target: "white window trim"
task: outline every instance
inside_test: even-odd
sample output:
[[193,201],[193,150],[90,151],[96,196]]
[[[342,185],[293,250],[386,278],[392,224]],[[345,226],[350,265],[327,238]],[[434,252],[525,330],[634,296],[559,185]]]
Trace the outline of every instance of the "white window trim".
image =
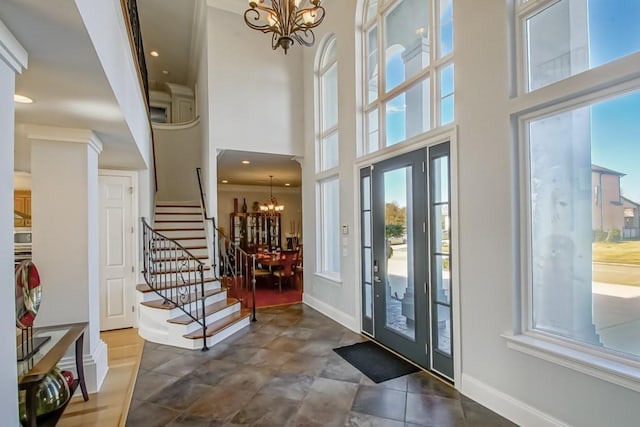
[[[325,239],[323,234],[324,226],[323,222],[324,216],[324,202],[321,189],[324,181],[335,179],[340,183],[339,168],[340,164],[339,151],[340,142],[339,125],[339,103],[336,99],[336,109],[337,119],[336,124],[324,130],[324,119],[323,115],[325,101],[324,97],[323,78],[331,68],[336,67],[336,76],[338,72],[338,48],[336,36],[330,33],[325,39],[321,47],[318,51],[315,76],[316,80],[316,106],[317,110],[316,119],[315,164],[316,220],[315,241],[316,255],[314,275],[335,283],[341,284],[341,257],[339,257],[339,272],[322,271],[323,261],[323,251]],[[338,136],[338,162],[336,166],[329,169],[323,170],[323,145],[325,140],[334,135]],[[330,62],[325,62],[325,58],[331,45],[337,50],[335,56]],[[336,77],[336,84],[340,85],[337,77]],[[340,217],[336,221],[340,224]]]
[[509,348],[635,391],[640,391],[640,358],[587,344],[532,328],[531,286],[531,273],[529,190],[528,174],[529,170],[527,125],[530,121],[618,96],[640,89],[640,51],[529,92],[526,91],[527,81],[525,65],[524,17],[560,0],[530,0],[520,6],[516,13],[517,43],[519,47],[517,53],[518,95],[510,101],[511,118],[514,125],[514,138],[517,142],[519,173],[517,177],[520,196],[518,217],[520,233],[516,247],[520,248],[520,283],[515,291],[519,298],[519,310],[514,317],[514,327],[512,333],[501,334]]

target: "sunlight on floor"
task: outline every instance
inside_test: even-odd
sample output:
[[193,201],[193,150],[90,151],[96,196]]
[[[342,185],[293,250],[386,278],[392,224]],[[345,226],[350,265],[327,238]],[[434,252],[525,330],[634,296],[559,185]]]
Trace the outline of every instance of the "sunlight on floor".
[[109,370],[99,393],[91,394],[87,402],[83,401],[81,396],[74,397],[64,413],[57,426],[64,427],[94,426],[107,427],[124,426],[126,419],[144,344],[144,340],[138,336],[137,329],[130,328],[121,330],[111,331],[101,333],[101,339],[108,345],[108,358]]

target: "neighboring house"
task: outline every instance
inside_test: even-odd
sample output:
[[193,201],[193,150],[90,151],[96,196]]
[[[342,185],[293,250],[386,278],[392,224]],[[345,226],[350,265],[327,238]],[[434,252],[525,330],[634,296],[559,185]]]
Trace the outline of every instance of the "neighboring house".
[[593,190],[592,205],[592,222],[594,231],[599,230],[606,232],[616,229],[620,231],[624,238],[638,237],[638,229],[639,225],[638,216],[638,204],[622,196],[620,180],[626,174],[596,165],[592,165],[592,186]]
[[624,215],[624,219],[623,238],[625,239],[632,238],[636,238],[640,237],[640,204],[637,203],[625,197],[621,197],[622,202]]

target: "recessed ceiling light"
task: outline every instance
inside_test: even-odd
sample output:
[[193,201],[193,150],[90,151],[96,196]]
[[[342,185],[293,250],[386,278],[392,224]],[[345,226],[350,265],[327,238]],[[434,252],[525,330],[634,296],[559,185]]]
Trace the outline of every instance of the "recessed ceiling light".
[[224,184],[228,183],[228,180],[222,180],[221,182]]
[[151,52],[150,50],[150,55],[154,57],[158,57],[159,55],[159,53],[157,51],[153,50]]
[[14,94],[14,102],[26,104],[30,104],[34,102],[33,99],[30,98],[22,95],[16,94]]
[[169,74],[169,71],[165,70],[162,70],[162,74],[167,75]]
[[285,186],[288,187],[292,184],[289,183],[285,183]]
[[251,162],[247,160],[240,161],[242,162],[240,163],[245,164],[247,165],[251,163]]

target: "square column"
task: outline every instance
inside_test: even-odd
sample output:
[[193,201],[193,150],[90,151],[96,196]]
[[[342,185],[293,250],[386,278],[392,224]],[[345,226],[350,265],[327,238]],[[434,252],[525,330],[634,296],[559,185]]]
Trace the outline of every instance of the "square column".
[[[43,294],[39,313],[36,319],[36,326],[48,326],[79,322],[89,322],[84,341],[84,367],[86,382],[89,393],[98,391],[107,372],[107,347],[100,337],[99,223],[98,156],[102,149],[102,143],[94,133],[88,130],[36,126],[28,128],[28,137],[31,143],[32,205],[33,261],[39,271],[42,284]],[[69,353],[60,364],[65,368],[73,368],[73,354]]]
[[12,362],[16,360],[15,302],[13,254],[13,204],[14,142],[15,108],[13,98],[15,90],[15,75],[23,71],[27,64],[27,53],[0,20],[0,206],[4,207],[0,212],[0,284],[0,343],[0,360],[4,363],[0,363],[0,410],[3,425],[19,425],[18,417],[17,364]]

